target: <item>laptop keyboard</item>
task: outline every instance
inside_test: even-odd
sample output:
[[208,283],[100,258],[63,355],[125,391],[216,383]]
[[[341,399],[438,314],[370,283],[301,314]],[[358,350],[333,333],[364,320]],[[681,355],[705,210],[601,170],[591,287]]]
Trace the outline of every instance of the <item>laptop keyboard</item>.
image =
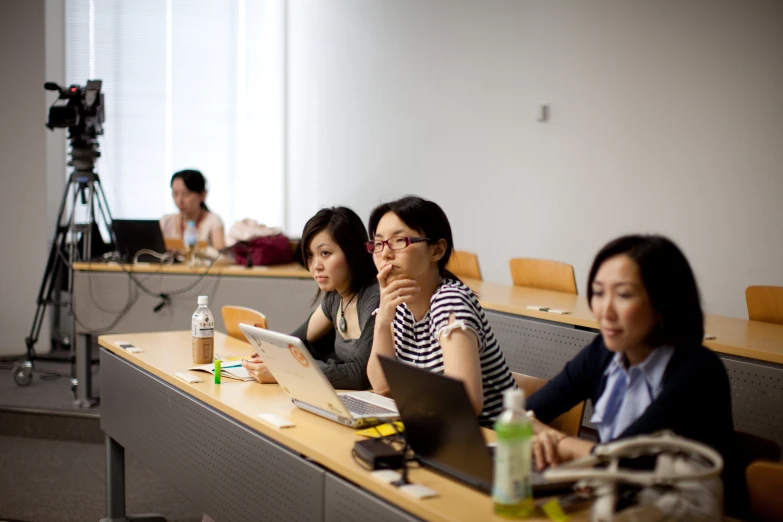
[[381,415],[394,413],[392,410],[358,399],[350,395],[342,394],[340,397],[343,403],[352,414],[357,415]]

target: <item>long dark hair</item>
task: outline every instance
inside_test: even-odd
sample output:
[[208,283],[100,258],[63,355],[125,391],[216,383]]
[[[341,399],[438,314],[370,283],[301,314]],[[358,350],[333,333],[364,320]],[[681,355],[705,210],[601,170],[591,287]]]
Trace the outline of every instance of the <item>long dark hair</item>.
[[372,211],[369,221],[369,237],[374,237],[379,223],[382,217],[389,212],[393,212],[409,227],[417,231],[429,239],[428,243],[433,244],[442,239],[446,241],[446,250],[443,256],[438,262],[439,273],[443,277],[460,280],[446,268],[453,251],[453,234],[447,216],[440,206],[435,203],[417,196],[409,195],[397,200],[379,205]]
[[[326,230],[344,253],[348,264],[350,276],[350,290],[355,293],[376,279],[377,271],[371,257],[367,254],[365,243],[369,240],[361,218],[354,211],[346,207],[332,207],[319,210],[305,225],[300,243],[300,248],[304,265],[309,269],[307,258],[311,252],[310,244],[315,236],[322,231]],[[321,294],[319,289],[316,299]]]
[[[206,190],[206,180],[202,173],[198,170],[186,169],[174,173],[171,179],[170,186],[172,186],[175,179],[181,179],[189,191],[203,194]],[[201,201],[200,206],[204,211],[210,211],[204,201]]]
[[600,267],[607,259],[619,255],[626,255],[637,263],[641,278],[654,310],[661,317],[647,341],[651,346],[672,345],[676,347],[701,345],[704,337],[704,318],[701,306],[699,290],[692,270],[682,251],[668,238],[658,235],[631,235],[621,237],[610,242],[599,251],[590,270],[587,285],[587,299],[590,306],[593,295],[592,283]]

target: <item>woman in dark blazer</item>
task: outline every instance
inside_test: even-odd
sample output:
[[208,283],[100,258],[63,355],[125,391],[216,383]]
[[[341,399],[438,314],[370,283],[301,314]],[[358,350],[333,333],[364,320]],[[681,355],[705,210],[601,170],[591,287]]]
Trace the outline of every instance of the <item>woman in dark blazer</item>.
[[662,236],[622,236],[608,244],[597,254],[590,271],[587,289],[589,306],[595,315],[601,334],[573,358],[557,376],[529,398],[527,406],[537,419],[533,451],[539,468],[588,455],[595,445],[591,442],[568,436],[545,425],[583,400],[591,400],[595,411],[591,420],[597,427],[600,443],[667,429],[715,448],[724,458],[724,487],[727,511],[739,513],[746,503],[743,465],[733,448],[734,434],[729,379],[720,357],[702,345],[704,320],[697,285],[688,261],[676,245]]

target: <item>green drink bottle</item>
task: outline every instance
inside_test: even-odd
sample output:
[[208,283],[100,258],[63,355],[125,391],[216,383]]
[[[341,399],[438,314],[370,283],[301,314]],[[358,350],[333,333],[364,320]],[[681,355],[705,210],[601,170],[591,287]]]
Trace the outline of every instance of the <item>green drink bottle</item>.
[[504,392],[504,410],[497,419],[494,426],[497,437],[494,466],[494,475],[492,495],[495,513],[500,516],[513,519],[524,518],[531,514],[534,508],[531,484],[531,445],[533,434],[532,422],[526,417],[524,409],[525,403],[524,393],[518,389],[511,389]]

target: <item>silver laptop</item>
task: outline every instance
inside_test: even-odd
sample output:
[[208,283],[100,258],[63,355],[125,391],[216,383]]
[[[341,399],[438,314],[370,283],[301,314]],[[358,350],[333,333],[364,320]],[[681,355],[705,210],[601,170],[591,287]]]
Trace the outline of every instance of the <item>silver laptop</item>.
[[393,400],[371,392],[362,391],[337,393],[301,340],[295,337],[241,323],[240,328],[285,392],[299,408],[351,427],[359,428],[399,419],[399,413]]

